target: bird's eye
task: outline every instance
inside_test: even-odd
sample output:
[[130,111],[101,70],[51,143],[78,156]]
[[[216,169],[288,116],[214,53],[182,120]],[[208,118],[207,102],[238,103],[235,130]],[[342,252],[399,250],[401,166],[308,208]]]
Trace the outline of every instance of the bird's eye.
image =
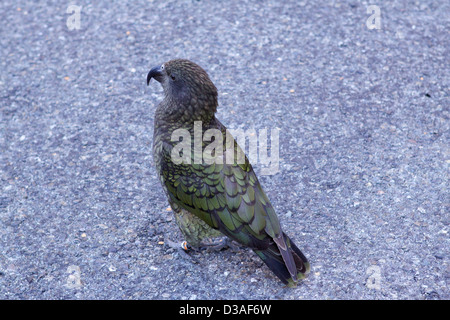
[[176,79],[175,76],[171,75],[171,79],[174,80]]
[[161,70],[164,70],[164,65],[165,64],[161,65]]

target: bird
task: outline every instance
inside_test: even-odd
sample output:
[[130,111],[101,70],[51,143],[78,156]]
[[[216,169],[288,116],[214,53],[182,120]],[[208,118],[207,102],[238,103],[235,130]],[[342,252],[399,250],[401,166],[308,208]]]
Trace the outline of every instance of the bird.
[[[208,144],[204,141],[195,140],[195,126],[201,123],[201,134],[211,129],[224,135],[229,134],[226,128],[215,116],[218,105],[218,91],[205,70],[197,64],[187,59],[173,59],[152,68],[147,75],[147,86],[152,78],[161,84],[165,98],[157,105],[154,118],[153,151],[153,159],[157,174],[172,210],[175,216],[175,220],[185,239],[182,246],[185,250],[219,246],[223,241],[214,241],[221,237],[253,250],[276,276],[288,287],[295,287],[310,271],[310,265],[306,257],[282,229],[278,218],[272,205],[264,191],[247,156],[241,162],[234,157],[226,158],[227,152],[235,155],[243,150],[234,139],[214,140],[219,147],[210,154],[214,159],[197,159],[199,152],[204,155]],[[184,141],[186,148],[179,149],[180,141]],[[177,132],[183,132],[188,134],[177,138]],[[195,146],[196,141],[201,147]],[[180,156],[185,160],[180,162]],[[188,148],[194,144],[194,148]]]

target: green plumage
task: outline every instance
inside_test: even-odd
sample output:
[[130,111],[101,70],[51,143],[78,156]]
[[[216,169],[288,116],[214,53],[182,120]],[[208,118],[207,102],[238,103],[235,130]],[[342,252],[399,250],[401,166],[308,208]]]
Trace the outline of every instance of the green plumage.
[[[225,235],[241,244],[252,248],[276,275],[286,284],[293,285],[309,271],[309,264],[303,254],[283,232],[273,208],[263,190],[247,158],[243,164],[227,163],[226,158],[227,148],[233,148],[234,155],[242,151],[236,142],[226,141],[226,129],[214,116],[217,106],[217,90],[204,70],[197,65],[187,60],[172,60],[159,67],[153,68],[148,77],[148,82],[153,77],[162,84],[166,97],[159,105],[155,114],[153,152],[155,165],[161,182],[176,217],[176,221],[187,241],[191,246],[198,247],[204,239]],[[219,130],[223,137],[223,154],[213,155],[222,158],[222,163],[212,163],[204,158],[201,164],[194,163],[196,156],[194,148],[183,150],[183,155],[191,159],[190,163],[177,163],[173,160],[172,150],[180,143],[179,139],[172,140],[172,135],[176,129],[186,129],[191,135],[190,145],[194,146],[195,140],[194,121],[201,121],[202,136],[209,129]],[[209,143],[203,142],[199,152],[203,152]],[[211,154],[209,159],[215,159]]]

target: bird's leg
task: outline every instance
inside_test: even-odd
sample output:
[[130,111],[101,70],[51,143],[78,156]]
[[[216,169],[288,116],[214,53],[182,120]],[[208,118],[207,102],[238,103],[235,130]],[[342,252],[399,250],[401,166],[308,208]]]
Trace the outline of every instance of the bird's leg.
[[203,240],[200,244],[199,249],[198,247],[199,250],[214,251],[219,251],[223,249],[231,248],[232,250],[236,251],[237,248],[239,248],[239,245],[235,243],[227,237],[221,237],[223,238],[207,239]]
[[183,250],[187,252],[190,248],[190,245],[188,248],[188,245],[186,241],[180,242],[175,242],[169,239],[170,238],[165,238],[165,244],[171,248],[178,250],[182,249]]
[[165,244],[171,248],[175,249],[178,252],[182,258],[190,261],[194,263],[198,263],[198,261],[189,255],[188,252],[193,248],[185,241],[181,242],[175,242],[169,239],[170,238],[165,238]]
[[227,237],[223,237],[221,238],[210,238],[202,240],[197,246],[192,246],[186,241],[179,242],[175,242],[167,238],[166,237],[165,242],[169,247],[178,251],[183,257],[187,257],[191,258],[187,253],[191,251],[218,251],[229,248],[233,250],[233,251],[237,251],[241,246]]

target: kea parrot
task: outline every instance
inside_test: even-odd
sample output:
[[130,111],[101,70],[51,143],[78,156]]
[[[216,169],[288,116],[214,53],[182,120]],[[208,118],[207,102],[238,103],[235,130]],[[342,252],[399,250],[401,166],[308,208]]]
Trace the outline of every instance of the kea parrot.
[[[147,86],[152,78],[163,86],[164,98],[157,107],[154,119],[153,158],[157,173],[175,217],[176,222],[185,238],[184,249],[203,247],[219,236],[225,236],[241,245],[252,249],[284,284],[293,287],[309,273],[310,267],[308,260],[295,244],[283,231],[274,209],[262,188],[246,155],[241,162],[234,156],[243,151],[234,139],[219,139],[214,142],[223,144],[222,148],[216,148],[210,152],[210,157],[205,156],[207,144],[203,140],[195,141],[194,126],[200,123],[202,136],[208,129],[214,129],[225,137],[228,133],[226,128],[215,116],[218,103],[218,92],[205,70],[195,63],[185,59],[174,59],[152,68],[147,76]],[[182,141],[175,130],[182,130],[190,134],[182,136],[186,146],[195,146],[187,150],[176,147]],[[233,155],[227,158],[229,151]],[[200,148],[194,144],[200,143]],[[198,154],[202,156],[199,161]]]

